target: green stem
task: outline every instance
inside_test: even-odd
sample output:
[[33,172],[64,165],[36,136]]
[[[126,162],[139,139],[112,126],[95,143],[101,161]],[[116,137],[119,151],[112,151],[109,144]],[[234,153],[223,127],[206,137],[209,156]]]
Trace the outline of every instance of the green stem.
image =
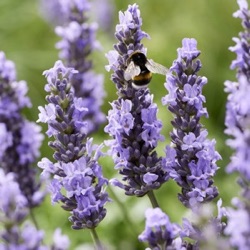
[[112,194],[112,198],[115,200],[119,207],[126,222],[130,227],[129,233],[131,233],[133,235],[138,235],[138,234],[135,229],[136,227],[134,223],[130,218],[125,205],[123,204],[114,192],[112,188],[110,186],[109,189]]
[[39,229],[39,227],[36,219],[33,212],[33,209],[30,209],[30,215],[31,219],[33,222],[37,230]]
[[99,238],[95,229],[96,228],[94,228],[90,230],[93,241],[95,245],[96,250],[104,250],[104,249]]
[[153,208],[159,207],[159,205],[154,194],[152,190],[147,193],[147,194],[149,198]]

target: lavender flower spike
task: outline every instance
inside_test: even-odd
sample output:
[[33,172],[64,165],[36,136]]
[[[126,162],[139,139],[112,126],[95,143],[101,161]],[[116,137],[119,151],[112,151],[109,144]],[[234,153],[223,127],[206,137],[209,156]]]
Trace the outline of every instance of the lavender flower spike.
[[75,96],[83,98],[83,105],[88,109],[82,118],[87,121],[88,127],[87,129],[89,133],[96,131],[101,123],[105,122],[105,116],[101,111],[101,107],[105,93],[103,87],[103,76],[95,74],[92,68],[92,62],[88,57],[93,51],[100,48],[100,44],[96,39],[96,31],[98,27],[96,23],[89,24],[87,16],[90,8],[90,4],[88,0],[66,0],[61,3],[61,11],[64,13],[66,22],[64,26],[58,26],[55,30],[56,34],[63,39],[56,44],[56,47],[60,50],[59,57],[64,60],[67,67],[71,67],[79,71],[75,74],[74,74],[71,81],[73,86],[75,89]]
[[144,231],[138,237],[140,241],[147,242],[150,248],[158,250],[159,249],[187,249],[185,248],[181,248],[182,246],[182,241],[179,237],[180,230],[181,230],[179,226],[171,223],[167,215],[159,208],[148,208],[145,213],[146,221],[146,226]]
[[40,189],[40,184],[36,179],[36,170],[32,165],[40,154],[39,149],[44,136],[40,133],[41,128],[33,122],[28,121],[22,114],[22,109],[31,106],[30,99],[26,96],[28,89],[25,81],[16,81],[16,72],[14,62],[7,60],[4,53],[0,51],[0,168],[4,169],[5,173],[15,172],[16,176],[16,180],[19,184],[21,190],[28,201],[27,206],[31,208],[40,204],[45,194]]
[[15,174],[11,173],[5,174],[1,168],[0,171],[0,220],[1,224],[0,235],[0,250],[11,249],[25,249],[29,250],[33,249],[42,250],[47,250],[51,249],[56,250],[67,250],[69,247],[69,240],[66,236],[61,234],[61,230],[59,228],[55,231],[53,239],[54,243],[52,247],[43,246],[42,242],[44,238],[44,232],[41,230],[37,230],[37,228],[30,223],[27,219],[29,214],[28,205],[28,201],[21,191],[18,184],[15,180]]
[[207,112],[203,105],[205,98],[202,94],[202,89],[208,80],[204,77],[196,76],[201,67],[201,63],[197,58],[201,52],[196,49],[197,44],[196,40],[185,38],[182,42],[183,47],[178,49],[178,58],[174,62],[170,70],[171,74],[167,75],[167,81],[165,86],[169,93],[162,99],[163,105],[167,105],[169,110],[174,114],[174,119],[172,122],[174,129],[171,134],[173,148],[167,147],[166,150],[167,155],[164,161],[166,171],[169,171],[170,175],[182,189],[179,199],[186,207],[193,207],[193,205],[210,201],[215,198],[218,194],[217,188],[213,186],[213,178],[218,168],[215,162],[221,158],[215,150],[215,140],[211,141],[207,139],[207,130],[203,129],[199,119],[203,116],[208,116]]
[[15,176],[13,173],[9,173],[5,174],[1,168],[0,170],[0,220],[1,224],[0,235],[0,249],[33,249],[44,250],[48,249],[41,245],[44,235],[42,231],[39,231],[33,226],[29,223],[25,223],[25,226],[22,225],[24,220],[27,216],[29,211],[28,208],[28,201],[21,191],[18,184],[15,180]]
[[141,39],[148,36],[141,28],[142,22],[137,4],[129,5],[127,11],[118,13],[120,22],[116,27],[115,35],[119,42],[113,47],[116,49],[111,51],[106,55],[109,61],[109,65],[105,69],[114,71],[111,78],[118,90],[119,99],[111,103],[112,109],[108,114],[109,122],[104,131],[114,138],[107,143],[110,148],[110,152],[115,163],[115,167],[123,177],[121,181],[114,179],[111,183],[125,190],[125,194],[130,195],[142,196],[155,189],[159,188],[168,178],[167,174],[163,171],[161,158],[157,154],[155,149],[159,140],[164,139],[160,133],[162,125],[156,116],[158,111],[157,105],[153,103],[153,99],[148,88],[143,88],[138,90],[133,88],[131,80],[127,81],[124,78],[124,72],[127,66],[126,62],[131,53],[138,51],[146,53],[146,50],[141,43]]
[[50,142],[50,146],[55,150],[53,157],[57,162],[53,163],[45,157],[37,165],[44,170],[42,175],[47,176],[51,174],[53,177],[50,184],[50,190],[52,194],[52,202],[63,202],[62,207],[66,210],[71,212],[70,220],[74,229],[80,229],[85,228],[94,229],[106,215],[106,210],[104,206],[109,200],[108,195],[104,189],[108,182],[103,176],[101,167],[97,161],[101,154],[100,151],[101,146],[92,145],[92,139],[87,139],[87,124],[82,119],[87,110],[83,105],[83,99],[75,97],[71,83],[72,77],[77,71],[72,68],[66,68],[61,61],[57,61],[53,68],[44,72],[48,82],[44,88],[49,94],[46,98],[49,104],[45,108],[40,107],[39,121],[49,124],[47,133],[49,137],[53,136],[55,140]]
[[227,143],[234,151],[227,169],[228,172],[239,172],[239,178],[238,182],[242,189],[241,198],[233,198],[232,204],[236,209],[228,208],[229,213],[228,218],[228,223],[224,233],[230,237],[229,240],[231,246],[240,250],[248,249],[250,244],[250,211],[249,207],[250,195],[250,170],[249,166],[250,152],[250,106],[249,102],[250,84],[250,45],[249,41],[250,37],[250,13],[247,0],[238,0],[239,9],[233,16],[241,19],[244,30],[239,33],[239,38],[234,38],[236,45],[228,49],[236,53],[236,59],[232,61],[231,68],[237,70],[237,82],[225,81],[226,86],[225,90],[228,94],[226,109],[226,115],[225,122],[226,128],[225,133],[232,137],[226,141]]
[[231,159],[231,161],[227,168],[229,172],[237,171],[248,181],[250,181],[250,171],[249,166],[250,150],[250,146],[249,142],[250,138],[249,120],[250,114],[249,93],[250,89],[250,56],[249,52],[250,48],[249,40],[250,36],[250,14],[247,1],[239,1],[240,10],[237,11],[234,16],[242,18],[242,24],[245,31],[240,33],[238,38],[233,39],[236,43],[235,47],[230,47],[230,50],[236,53],[237,57],[231,64],[231,68],[237,68],[237,76],[238,82],[225,81],[226,88],[225,91],[229,93],[226,108],[226,115],[225,122],[226,128],[225,133],[233,137],[228,141],[228,145],[235,150],[234,156]]

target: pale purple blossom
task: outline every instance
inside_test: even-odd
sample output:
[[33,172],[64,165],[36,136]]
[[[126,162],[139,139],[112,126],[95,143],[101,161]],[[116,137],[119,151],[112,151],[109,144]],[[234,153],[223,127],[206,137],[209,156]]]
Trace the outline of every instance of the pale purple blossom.
[[217,203],[217,215],[214,215],[214,210],[215,210],[214,206],[210,203],[204,204],[200,204],[193,209],[188,215],[187,213],[187,218],[182,218],[182,227],[180,231],[180,236],[183,241],[189,237],[189,241],[185,242],[187,249],[193,249],[197,250],[202,249],[231,249],[228,241],[223,235],[224,229],[226,225],[225,221],[228,215],[228,211],[222,205],[222,200],[220,199]]
[[33,122],[25,121],[23,124],[22,128],[20,129],[21,137],[20,143],[17,147],[17,152],[19,153],[20,161],[21,164],[25,164],[34,161],[34,159],[38,158],[40,155],[39,149],[41,145],[41,141],[43,140],[43,136],[41,133],[41,127],[36,124]]
[[250,244],[250,217],[249,208],[247,208],[243,202],[236,198],[234,198],[232,202],[233,204],[236,208],[228,208],[228,220],[227,225],[224,231],[225,234],[230,236],[229,240],[231,245],[231,246],[235,247],[240,250],[244,250],[247,249]]
[[113,28],[113,24],[114,14],[115,4],[113,0],[93,0],[91,4],[91,14],[93,15],[93,19],[96,20],[101,29],[107,32],[111,31],[111,28]]
[[28,212],[27,206],[28,202],[24,195],[22,193],[17,182],[15,181],[15,177],[14,173],[11,173],[5,174],[3,170],[1,168],[0,171],[0,195],[1,199],[0,199],[1,221],[5,223],[7,222],[18,223],[19,223],[27,216]]
[[70,243],[70,242],[69,238],[65,235],[63,235],[60,228],[58,228],[54,231],[53,238],[53,250],[65,250],[69,249]]
[[44,237],[44,232],[41,230],[37,230],[34,226],[29,223],[25,223],[22,227],[21,229],[17,226],[13,226],[10,230],[9,228],[7,233],[2,235],[3,240],[4,241],[0,243],[0,249],[6,250],[10,249],[21,250],[31,250],[35,249],[40,250],[47,250],[51,249],[46,246],[44,246],[42,242]]

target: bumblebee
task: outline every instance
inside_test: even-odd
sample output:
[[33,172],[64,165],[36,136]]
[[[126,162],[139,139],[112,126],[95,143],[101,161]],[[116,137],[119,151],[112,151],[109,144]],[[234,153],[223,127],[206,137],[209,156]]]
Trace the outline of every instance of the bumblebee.
[[156,73],[160,74],[165,75],[167,74],[168,70],[167,68],[155,62],[151,59],[147,59],[146,55],[139,51],[136,51],[131,54],[127,60],[126,65],[127,63],[127,67],[124,73],[124,79],[127,81],[132,80],[132,86],[136,89],[144,88],[147,87],[152,78],[152,73]]

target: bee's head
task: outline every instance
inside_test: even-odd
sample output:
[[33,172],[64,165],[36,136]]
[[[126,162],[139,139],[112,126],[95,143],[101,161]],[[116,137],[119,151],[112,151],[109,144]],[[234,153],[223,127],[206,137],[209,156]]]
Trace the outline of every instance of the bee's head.
[[144,54],[140,52],[134,52],[130,57],[132,61],[133,61],[135,65],[137,65],[141,67],[141,66],[145,66],[146,62],[147,62],[147,58],[146,58],[145,54]]

